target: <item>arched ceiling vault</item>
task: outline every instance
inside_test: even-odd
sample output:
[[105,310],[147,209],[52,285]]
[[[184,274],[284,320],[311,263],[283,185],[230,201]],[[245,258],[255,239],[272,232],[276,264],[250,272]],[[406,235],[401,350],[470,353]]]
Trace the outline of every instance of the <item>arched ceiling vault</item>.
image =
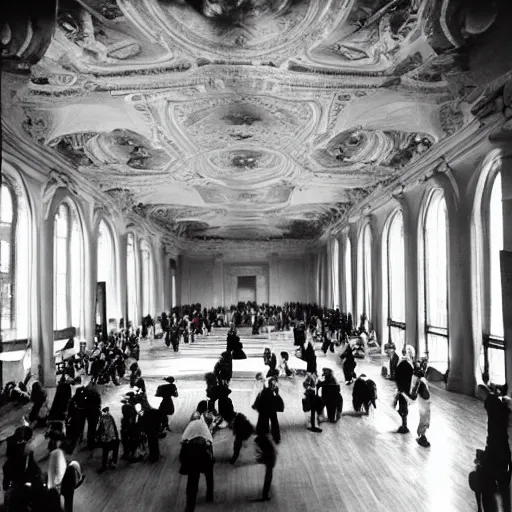
[[[135,212],[175,235],[189,239],[242,240],[315,239],[329,226],[340,221],[351,207],[380,185],[392,182],[435,145],[458,132],[472,117],[462,100],[480,84],[468,72],[464,46],[488,31],[496,20],[497,10],[472,10],[472,2],[453,0],[61,0],[54,33],[41,60],[31,68],[30,85],[18,92],[6,116],[33,140],[58,152],[81,174],[109,195],[131,198]],[[15,55],[14,43],[3,25],[2,53]]]

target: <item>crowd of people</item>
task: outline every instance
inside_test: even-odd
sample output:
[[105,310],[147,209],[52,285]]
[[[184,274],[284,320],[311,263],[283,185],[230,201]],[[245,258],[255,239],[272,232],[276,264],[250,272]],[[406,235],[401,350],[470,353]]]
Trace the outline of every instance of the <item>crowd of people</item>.
[[169,315],[165,312],[158,317],[164,339],[167,345],[172,347],[177,351],[181,341],[185,343],[193,342],[196,335],[210,335],[214,328],[234,326],[236,328],[245,327],[252,328],[252,334],[260,334],[264,329],[279,332],[292,330],[298,323],[303,323],[316,340],[337,340],[344,336],[359,335],[364,334],[370,338],[376,334],[369,329],[369,323],[366,315],[361,315],[359,327],[354,326],[351,313],[341,313],[339,309],[331,309],[314,304],[294,303],[286,303],[282,306],[263,304],[259,305],[254,302],[240,303],[227,309],[222,307],[214,308],[202,308],[201,304],[185,305],[173,308]]
[[[320,342],[323,353],[335,352],[343,371],[345,385],[352,386],[352,404],[355,414],[369,414],[377,405],[377,384],[363,373],[357,374],[357,358],[366,341],[354,343],[349,337],[369,335],[368,321],[362,316],[360,325],[354,330],[349,315],[312,305],[290,304],[280,308],[247,304],[231,310],[228,317],[222,308],[201,311],[199,305],[176,308],[167,316],[162,315],[163,339],[177,349],[186,332],[189,343],[195,334],[211,325],[229,325],[225,349],[211,372],[205,374],[206,390],[182,436],[180,473],[187,476],[187,511],[194,511],[200,475],[205,474],[207,486],[207,502],[214,499],[214,463],[213,438],[220,429],[230,428],[234,435],[231,463],[236,464],[244,445],[253,436],[258,455],[257,461],[266,467],[260,500],[269,500],[273,472],[282,435],[279,418],[286,408],[280,393],[280,381],[303,379],[302,409],[307,416],[307,428],[314,433],[323,432],[319,425],[325,421],[336,423],[341,417],[344,405],[340,386],[331,368],[325,367],[318,371],[315,344]],[[51,408],[45,391],[37,381],[29,388],[30,374],[23,383],[8,382],[0,396],[1,402],[32,403],[23,425],[7,441],[7,459],[3,469],[6,510],[51,510],[72,512],[74,490],[86,479],[73,455],[83,440],[87,450],[102,449],[100,473],[116,467],[122,446],[121,458],[129,464],[144,460],[154,462],[160,459],[159,441],[170,431],[169,419],[175,412],[174,399],[178,394],[175,378],[168,377],[155,393],[162,400],[157,410],[148,401],[145,382],[138,363],[142,330],[129,327],[109,335],[108,339],[96,341],[91,352],[83,348],[60,365],[59,380]],[[476,467],[470,476],[470,483],[484,512],[497,511],[496,496],[500,496],[506,508],[510,502],[510,446],[509,423],[512,401],[503,387],[482,388],[486,395],[485,406],[488,416],[488,436],[485,450],[477,450]],[[262,356],[268,372],[256,375],[252,407],[259,415],[254,426],[242,412],[236,411],[230,396],[234,360],[247,358],[237,331],[237,325],[254,327],[255,323],[293,331],[294,355],[307,364],[303,371],[290,368],[290,353],[284,350],[278,354],[266,347]],[[430,445],[426,435],[430,426],[431,396],[426,374],[428,363],[427,357],[417,358],[413,347],[406,344],[400,356],[393,342],[384,346],[389,362],[383,375],[397,384],[393,404],[401,420],[398,434],[409,434],[408,420],[411,404],[418,404],[419,420],[416,432],[418,444],[427,449]],[[131,389],[123,399],[119,427],[109,408],[104,406],[97,385],[111,382],[118,386],[123,378],[127,378]],[[48,441],[49,465],[47,474],[43,474],[29,447],[35,430],[45,427]],[[90,377],[87,386],[80,385],[84,376]]]

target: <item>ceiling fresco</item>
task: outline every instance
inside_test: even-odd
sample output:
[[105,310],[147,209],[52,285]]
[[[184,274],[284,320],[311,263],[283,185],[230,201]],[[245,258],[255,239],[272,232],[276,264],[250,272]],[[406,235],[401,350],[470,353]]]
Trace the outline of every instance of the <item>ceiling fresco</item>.
[[[15,93],[6,118],[25,137],[58,153],[72,168],[124,206],[175,235],[191,240],[315,240],[329,227],[343,219],[351,207],[381,185],[391,183],[427,156],[437,144],[460,131],[472,119],[463,99],[479,87],[467,56],[466,47],[491,28],[498,17],[495,8],[477,9],[474,1],[446,0],[60,0],[53,34],[33,59],[29,84]],[[2,38],[2,56],[13,56],[7,63],[18,70],[20,49],[8,36]]]

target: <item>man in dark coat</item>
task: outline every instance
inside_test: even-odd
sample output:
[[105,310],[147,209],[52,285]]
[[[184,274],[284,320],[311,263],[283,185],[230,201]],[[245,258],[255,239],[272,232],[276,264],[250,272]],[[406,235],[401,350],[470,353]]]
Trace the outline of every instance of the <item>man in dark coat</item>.
[[270,366],[266,376],[268,378],[277,377],[279,373],[277,369],[277,359],[275,353],[271,352],[270,348],[265,348],[263,357],[265,366]]
[[64,373],[61,377],[57,386],[55,395],[49,414],[49,420],[54,421],[61,421],[65,420],[68,408],[72,395],[71,378]]
[[366,414],[369,414],[370,405],[376,408],[377,390],[375,382],[372,380],[367,378],[365,374],[361,374],[355,381],[353,389],[353,407],[356,412],[360,412],[363,407]]
[[340,391],[340,387],[330,368],[323,368],[322,379],[316,384],[317,390],[321,390],[323,402],[325,403],[329,422],[334,423],[338,421],[341,413],[343,401]]
[[278,390],[276,378],[270,378],[268,387],[265,387],[258,395],[252,407],[259,412],[258,421],[256,427],[256,435],[267,435],[271,429],[273,440],[279,445],[281,438],[280,429],[277,414],[279,412],[284,412],[284,404]]
[[294,345],[297,346],[302,347],[306,341],[305,326],[303,322],[301,322],[293,329],[294,341]]
[[403,434],[409,433],[407,422],[409,409],[408,408],[408,398],[410,394],[413,374],[413,367],[410,355],[401,360],[397,366],[395,373],[395,380],[397,387],[397,393],[395,397],[395,408],[398,404],[398,413],[402,420],[402,425],[398,428],[398,433]]
[[507,386],[495,386],[491,388],[482,385],[478,387],[486,396],[484,404],[488,416],[487,439],[482,468],[483,483],[482,502],[484,506],[484,511],[491,510],[499,510],[495,508],[496,493],[500,496],[503,506],[503,510],[510,511],[510,489],[511,455],[508,438],[509,409],[506,400]]
[[219,383],[224,382],[229,383],[232,377],[233,370],[232,363],[232,355],[226,351],[221,354],[221,357],[216,364],[214,368],[214,373],[216,376]]
[[159,437],[161,422],[161,414],[159,410],[150,407],[149,409],[144,409],[141,421],[141,428],[146,435],[147,439],[149,454],[148,460],[151,462],[156,462],[160,459]]
[[87,447],[90,451],[94,449],[96,441],[96,430],[101,414],[101,397],[94,385],[90,385],[85,388],[85,392],[83,396],[83,401],[87,422]]

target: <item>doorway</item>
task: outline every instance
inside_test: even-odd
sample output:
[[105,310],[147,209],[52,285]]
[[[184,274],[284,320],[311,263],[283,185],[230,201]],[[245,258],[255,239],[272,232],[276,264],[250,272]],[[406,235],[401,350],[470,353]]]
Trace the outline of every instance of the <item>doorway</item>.
[[256,276],[238,276],[237,293],[237,302],[256,302]]

